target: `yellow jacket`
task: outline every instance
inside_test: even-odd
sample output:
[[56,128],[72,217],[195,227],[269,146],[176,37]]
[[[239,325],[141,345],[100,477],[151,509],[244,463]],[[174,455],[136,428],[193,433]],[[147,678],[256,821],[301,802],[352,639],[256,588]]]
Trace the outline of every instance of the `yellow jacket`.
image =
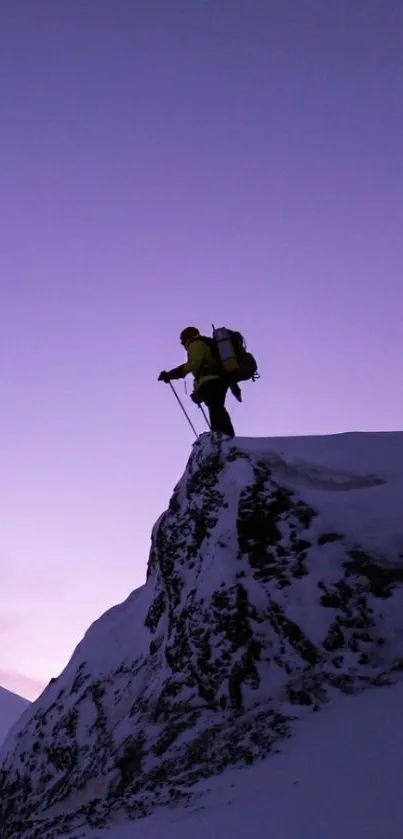
[[183,378],[191,372],[194,377],[194,391],[196,392],[205,381],[220,378],[217,364],[213,357],[209,345],[201,338],[195,338],[186,347],[188,357],[186,362],[173,370],[169,371],[169,375],[171,379],[176,379]]

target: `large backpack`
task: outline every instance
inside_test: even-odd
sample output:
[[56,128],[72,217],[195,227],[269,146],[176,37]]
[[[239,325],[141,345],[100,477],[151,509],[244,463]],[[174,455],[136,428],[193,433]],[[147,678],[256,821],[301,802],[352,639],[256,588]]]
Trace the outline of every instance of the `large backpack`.
[[224,327],[219,329],[213,328],[213,334],[212,338],[205,336],[202,338],[209,346],[214,359],[218,365],[223,376],[233,383],[250,380],[255,381],[259,376],[257,363],[253,355],[248,351],[244,337],[240,332],[231,330]]

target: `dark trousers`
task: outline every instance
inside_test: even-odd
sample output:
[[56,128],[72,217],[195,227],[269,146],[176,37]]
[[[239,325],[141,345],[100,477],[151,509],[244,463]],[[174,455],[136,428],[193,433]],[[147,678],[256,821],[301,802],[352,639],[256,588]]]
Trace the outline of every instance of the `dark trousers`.
[[231,437],[235,437],[235,434],[231,419],[225,407],[225,403],[228,387],[221,379],[212,379],[202,384],[198,391],[198,399],[205,404],[208,409],[211,429],[214,432],[220,432]]

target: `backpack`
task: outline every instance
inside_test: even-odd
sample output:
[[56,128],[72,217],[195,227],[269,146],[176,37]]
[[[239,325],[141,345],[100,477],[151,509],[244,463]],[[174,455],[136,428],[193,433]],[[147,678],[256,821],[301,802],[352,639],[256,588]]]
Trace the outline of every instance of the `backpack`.
[[237,331],[230,330],[224,327],[217,329],[213,328],[213,337],[209,337],[203,336],[202,338],[208,345],[213,357],[220,369],[222,376],[228,379],[229,382],[234,383],[250,380],[255,381],[259,376],[257,363],[253,355],[247,351],[246,343],[242,334]]

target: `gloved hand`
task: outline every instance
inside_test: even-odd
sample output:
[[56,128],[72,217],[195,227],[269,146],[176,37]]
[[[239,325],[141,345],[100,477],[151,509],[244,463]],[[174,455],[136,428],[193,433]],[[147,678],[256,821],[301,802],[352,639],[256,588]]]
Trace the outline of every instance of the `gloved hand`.
[[200,397],[197,392],[192,392],[192,393],[190,396],[190,397],[195,404],[199,406],[201,405],[201,401]]
[[242,395],[241,390],[238,384],[237,383],[233,384],[232,384],[230,388],[233,395],[239,402],[242,402]]
[[165,383],[169,383],[170,379],[169,374],[166,372],[168,371],[163,371],[159,374],[158,381],[161,381]]

